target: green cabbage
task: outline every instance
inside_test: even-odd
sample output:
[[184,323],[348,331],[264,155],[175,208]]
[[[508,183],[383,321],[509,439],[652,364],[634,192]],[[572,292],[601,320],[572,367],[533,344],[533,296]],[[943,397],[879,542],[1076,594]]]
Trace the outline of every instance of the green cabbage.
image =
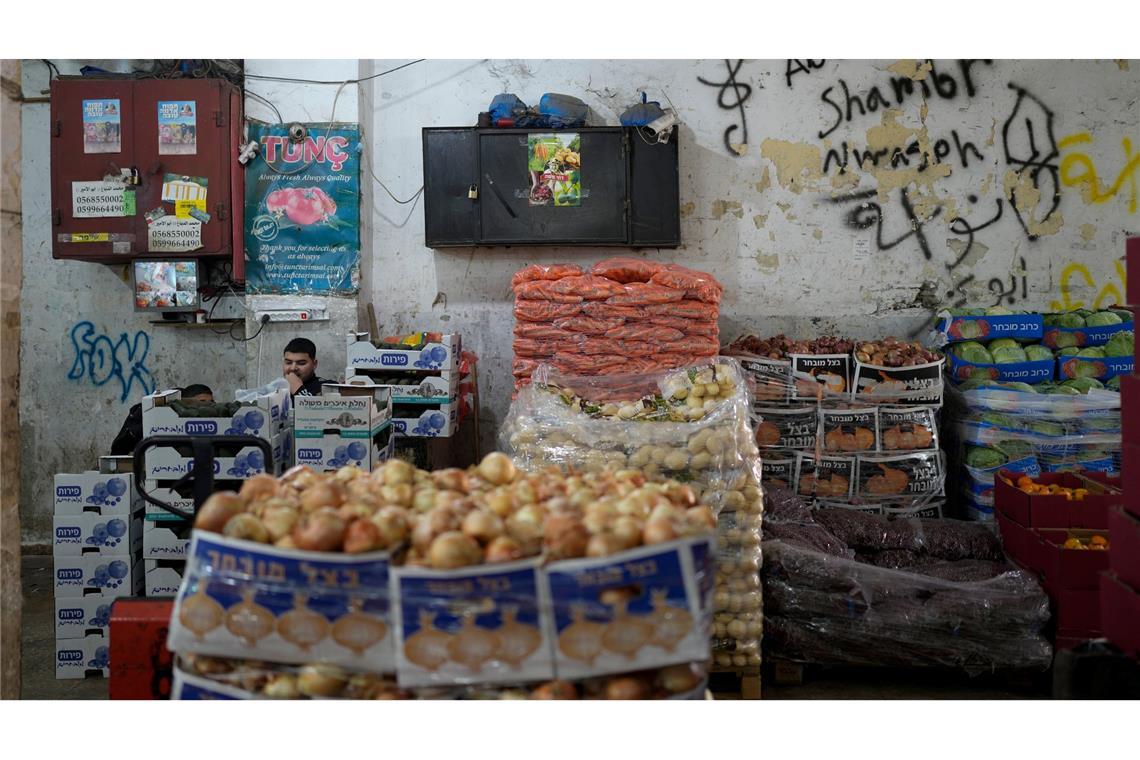
[[1060,423],[1043,420],[1031,420],[1028,425],[1029,430],[1041,435],[1050,436],[1061,436],[1065,434],[1064,426]]
[[1080,350],[1077,346],[1073,345],[1074,346],[1067,346],[1059,349],[1057,353],[1058,356],[1074,356],[1078,354]]
[[1087,393],[1092,389],[1103,389],[1104,385],[1097,379],[1090,377],[1079,377],[1062,382],[1062,386],[1072,388],[1082,393]]
[[999,338],[989,342],[986,347],[991,353],[1000,348],[1013,347],[1019,349],[1020,345],[1016,340],[1009,338]]
[[1004,440],[996,443],[995,448],[1008,455],[1011,460],[1019,459],[1025,457],[1033,455],[1034,451],[1033,446],[1029,443],[1025,441],[1015,440]]
[[1123,320],[1116,314],[1110,311],[1102,311],[1091,314],[1086,320],[1086,325],[1090,327],[1100,327],[1121,324]]
[[1033,344],[1025,347],[1024,350],[1029,361],[1041,361],[1052,360],[1054,357],[1053,353],[1048,347],[1038,344]]
[[1134,318],[1133,312],[1127,309],[1115,307],[1111,307],[1106,310],[1115,314],[1121,318],[1121,324],[1133,322]]
[[1134,332],[1130,330],[1124,330],[1116,333],[1112,335],[1103,349],[1105,356],[1116,357],[1125,357],[1134,355]]
[[979,343],[975,341],[967,341],[953,346],[951,350],[957,357],[963,361],[975,364],[993,364],[993,358],[987,350]]
[[1108,380],[1106,384],[1106,388],[1114,391],[1119,392],[1120,388],[1121,376],[1117,375]]
[[1068,328],[1077,328],[1086,326],[1085,319],[1077,313],[1073,312],[1067,312],[1069,313],[1051,314],[1044,315],[1044,323],[1048,326],[1054,326]]
[[963,382],[958,386],[960,390],[964,392],[979,389],[998,387],[994,381],[988,376],[978,373],[978,374]]
[[1011,347],[1003,347],[992,351],[993,362],[997,364],[1008,364],[1023,363],[1027,361],[1027,356],[1025,351],[1019,346],[1016,345]]
[[983,447],[967,446],[966,461],[969,466],[980,469],[988,469],[997,467],[1009,461],[1008,457],[1000,451],[987,447]]
[[1015,423],[1012,417],[1003,414],[992,412],[986,412],[981,415],[980,421],[994,426],[1008,428],[1015,428]]
[[1063,384],[1059,385],[1055,385],[1042,392],[1052,395],[1060,395],[1077,396],[1082,395],[1080,391],[1075,388]]
[[1099,347],[1088,347],[1080,350],[1076,355],[1080,357],[1091,358],[1105,358],[1105,352],[1103,348]]
[[1010,381],[1001,383],[1001,387],[1005,389],[1027,393],[1038,393],[1037,389],[1032,385],[1022,382]]

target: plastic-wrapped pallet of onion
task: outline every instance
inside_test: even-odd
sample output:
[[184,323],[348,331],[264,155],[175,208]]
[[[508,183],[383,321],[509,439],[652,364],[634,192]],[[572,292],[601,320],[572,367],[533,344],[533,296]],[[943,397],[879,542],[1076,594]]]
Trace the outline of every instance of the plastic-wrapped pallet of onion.
[[714,612],[714,631],[712,641],[713,664],[719,668],[758,672],[761,661],[761,646],[763,631],[762,590],[759,573],[762,559],[761,552],[762,498],[755,477],[750,473],[740,477],[744,481],[740,490],[747,496],[744,508],[733,511],[722,511],[718,517],[718,545],[716,581],[713,606]]
[[749,420],[749,393],[737,361],[723,358],[655,374],[590,377],[563,375],[544,365],[535,371],[530,385],[519,390],[500,432],[500,446],[524,470],[537,471],[552,465],[588,472],[608,467],[637,469],[652,478],[663,476],[685,482],[713,509],[738,509],[743,498],[737,485],[742,474],[756,466],[758,451]]
[[239,493],[215,493],[198,512],[186,575],[176,603],[168,647],[178,655],[257,660],[292,667],[260,684],[283,696],[306,693],[300,675],[312,681],[343,671],[357,691],[388,698],[423,689],[442,697],[461,686],[465,693],[529,690],[569,695],[568,681],[580,698],[677,698],[690,692],[677,667],[705,660],[711,631],[715,516],[689,485],[627,469],[568,474],[557,468],[531,473],[522,471],[504,454],[492,453],[476,467],[425,472],[396,459],[369,473],[351,467],[324,474],[299,466],[279,478],[261,475],[246,482]]

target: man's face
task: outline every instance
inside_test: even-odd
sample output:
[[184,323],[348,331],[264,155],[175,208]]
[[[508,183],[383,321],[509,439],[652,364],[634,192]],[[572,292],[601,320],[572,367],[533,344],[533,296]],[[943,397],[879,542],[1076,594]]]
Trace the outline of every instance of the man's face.
[[213,397],[211,393],[202,393],[194,396],[190,397],[190,400],[201,402],[213,402]]
[[315,375],[317,363],[315,359],[305,353],[298,353],[284,352],[284,360],[283,375],[287,376],[293,374],[297,376],[305,383]]

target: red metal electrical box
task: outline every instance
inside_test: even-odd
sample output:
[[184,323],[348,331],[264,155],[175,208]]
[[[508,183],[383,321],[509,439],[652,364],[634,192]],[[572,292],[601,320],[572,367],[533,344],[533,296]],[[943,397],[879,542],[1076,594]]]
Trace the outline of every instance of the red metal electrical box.
[[[122,261],[141,256],[234,257],[236,276],[242,268],[242,170],[236,159],[242,135],[241,90],[222,79],[157,79],[65,77],[51,81],[51,169],[53,257],[104,262]],[[126,180],[106,182],[109,177]]]

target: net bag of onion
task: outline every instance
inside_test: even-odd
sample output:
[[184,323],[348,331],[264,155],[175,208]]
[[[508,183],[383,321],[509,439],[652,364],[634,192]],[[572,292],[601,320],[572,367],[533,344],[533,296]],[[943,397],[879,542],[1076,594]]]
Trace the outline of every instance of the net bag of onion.
[[[701,692],[711,630],[716,518],[689,485],[628,471],[523,473],[507,456],[495,452],[474,467],[426,472],[394,459],[372,473],[349,467],[330,474],[297,467],[279,479],[262,475],[245,482],[240,493],[216,493],[198,512],[184,580],[175,603],[168,645],[184,662],[251,659],[272,665],[276,676],[237,685],[256,696],[321,696],[372,694],[379,698],[497,693],[543,697],[622,698],[684,697]],[[187,664],[183,675],[194,691],[210,685],[188,680],[210,676]]]

